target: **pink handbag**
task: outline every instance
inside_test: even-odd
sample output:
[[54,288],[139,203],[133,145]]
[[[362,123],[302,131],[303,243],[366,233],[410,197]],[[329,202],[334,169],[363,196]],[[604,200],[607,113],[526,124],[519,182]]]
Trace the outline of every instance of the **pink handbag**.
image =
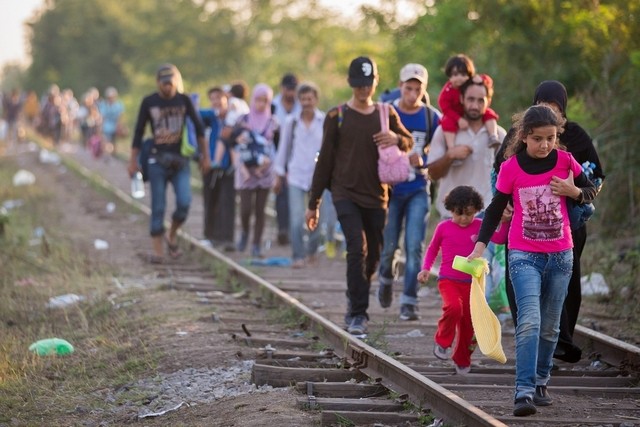
[[[381,182],[385,184],[394,185],[408,180],[410,173],[411,167],[408,154],[400,149],[397,145],[384,147],[378,146],[379,157],[378,164],[378,175]],[[389,105],[385,103],[379,103],[378,107],[380,118],[382,132],[389,131]]]

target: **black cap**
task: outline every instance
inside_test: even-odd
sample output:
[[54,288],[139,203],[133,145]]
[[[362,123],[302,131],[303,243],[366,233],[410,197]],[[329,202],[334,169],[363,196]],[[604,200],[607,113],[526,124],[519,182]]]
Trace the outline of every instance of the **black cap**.
[[374,61],[367,57],[362,56],[354,59],[351,63],[349,67],[348,82],[351,87],[355,87],[372,86],[374,81],[377,76],[377,67]]
[[287,89],[296,89],[296,88],[298,84],[298,80],[296,76],[292,73],[286,73],[282,78],[281,82],[281,86]]
[[157,80],[161,82],[169,81],[173,79],[173,77],[179,73],[177,68],[174,64],[166,63],[160,66],[157,71]]

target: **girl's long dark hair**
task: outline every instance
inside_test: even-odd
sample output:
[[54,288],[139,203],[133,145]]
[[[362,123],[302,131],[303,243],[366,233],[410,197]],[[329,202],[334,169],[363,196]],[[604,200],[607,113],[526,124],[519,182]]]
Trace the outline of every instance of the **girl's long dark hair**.
[[507,143],[507,147],[505,151],[505,158],[508,158],[526,149],[526,145],[523,140],[536,128],[547,126],[555,126],[558,130],[558,135],[563,132],[563,127],[566,121],[563,116],[555,111],[550,107],[546,105],[535,105],[530,107],[525,111],[514,115],[512,119],[514,131],[511,138]]

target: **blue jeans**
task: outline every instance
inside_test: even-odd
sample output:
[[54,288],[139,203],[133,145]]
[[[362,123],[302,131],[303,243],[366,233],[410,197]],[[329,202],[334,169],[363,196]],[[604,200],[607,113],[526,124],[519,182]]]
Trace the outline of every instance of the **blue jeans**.
[[326,242],[331,242],[335,240],[334,235],[336,230],[337,216],[330,191],[325,189],[322,196],[322,202],[320,206],[320,223],[321,233],[324,233],[324,238]]
[[347,248],[347,297],[349,314],[353,317],[364,314],[368,320],[369,293],[372,276],[376,271],[379,260],[383,237],[383,233],[386,217],[386,211],[382,208],[364,208],[349,200],[333,201],[345,237]]
[[515,399],[526,396],[533,397],[536,385],[546,385],[549,380],[552,366],[552,358],[558,340],[560,319],[564,300],[567,294],[568,284],[572,273],[573,257],[573,250],[551,253],[538,253],[509,250],[509,272],[514,289],[517,307],[516,348],[516,382]]
[[305,214],[307,203],[307,191],[293,185],[289,185],[288,190],[290,230],[290,237],[292,248],[293,259],[296,260],[304,259],[307,255],[312,255],[316,254],[318,247],[320,231],[320,227],[317,227],[313,232],[309,232],[308,237],[307,249],[305,251],[304,236],[306,231],[305,224]]
[[172,215],[172,221],[181,224],[186,220],[190,206],[191,200],[190,173],[190,166],[188,162],[180,169],[176,171],[172,171],[159,164],[154,159],[150,159],[148,168],[149,180],[151,192],[151,212],[150,232],[151,236],[158,236],[163,234],[165,230],[164,225],[164,220],[166,205],[166,193],[167,183],[170,181],[174,189],[176,201],[176,207]]
[[404,237],[405,251],[404,287],[400,302],[401,304],[418,305],[417,294],[418,289],[417,282],[417,275],[421,269],[423,249],[423,243],[425,238],[429,208],[429,197],[427,191],[423,190],[414,193],[398,196],[392,196],[389,202],[387,223],[384,230],[383,239],[384,243],[380,261],[379,278],[381,284],[388,285],[393,284],[393,276],[392,265],[395,253],[399,245],[400,234],[402,230],[403,222],[405,227]]

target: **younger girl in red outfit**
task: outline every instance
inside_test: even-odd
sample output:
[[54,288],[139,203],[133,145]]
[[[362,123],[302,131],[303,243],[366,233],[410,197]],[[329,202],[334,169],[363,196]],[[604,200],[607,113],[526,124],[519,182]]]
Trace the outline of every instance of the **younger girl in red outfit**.
[[[443,115],[441,122],[442,130],[443,128],[447,148],[454,148],[455,133],[460,129],[465,130],[468,126],[468,122],[463,116],[463,106],[461,100],[460,87],[470,78],[474,79],[474,83],[481,84],[484,82],[491,93],[486,94],[490,103],[493,91],[493,81],[490,76],[483,74],[475,75],[475,68],[471,59],[467,56],[463,54],[459,54],[449,58],[445,66],[445,73],[449,79],[441,91],[438,99],[438,103]],[[490,146],[496,148],[500,146],[501,142],[498,137],[497,124],[498,114],[493,110],[488,107],[482,118],[489,136],[489,140]]]
[[[423,283],[427,281],[430,271],[439,252],[442,251],[442,257],[438,278],[438,286],[443,302],[442,315],[438,322],[438,327],[434,340],[434,355],[438,358],[444,360],[448,359],[447,349],[452,346],[457,331],[457,340],[452,356],[457,374],[465,374],[470,371],[471,355],[475,349],[475,342],[470,310],[471,275],[454,269],[452,265],[455,255],[466,256],[474,247],[482,221],[474,216],[483,209],[483,201],[481,196],[472,186],[458,186],[447,195],[444,201],[446,209],[452,213],[452,218],[444,220],[438,224],[425,255],[422,270],[418,275],[418,280]],[[491,240],[501,244],[506,241],[508,225],[503,224]],[[506,215],[503,220],[509,220]]]

